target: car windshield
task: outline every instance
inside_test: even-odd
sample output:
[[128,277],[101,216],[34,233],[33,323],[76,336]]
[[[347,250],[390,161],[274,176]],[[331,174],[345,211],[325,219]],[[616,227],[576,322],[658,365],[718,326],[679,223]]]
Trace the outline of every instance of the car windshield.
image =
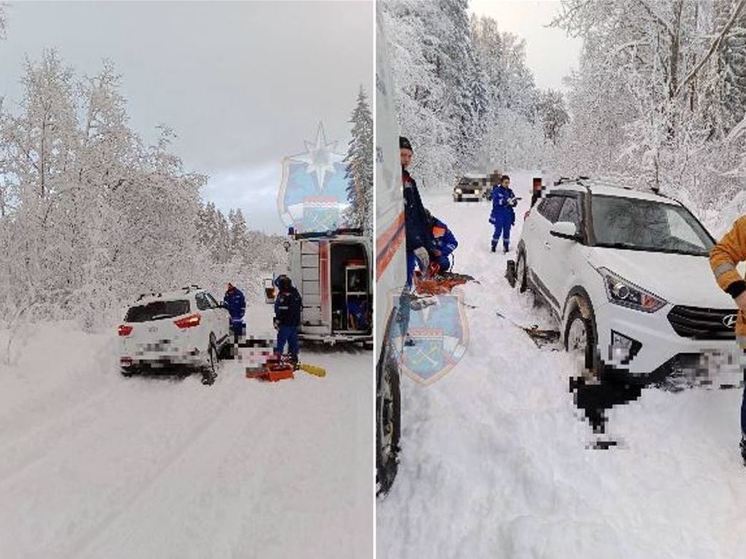
[[714,243],[711,237],[698,221],[682,206],[648,200],[612,196],[594,195],[592,199],[592,210],[593,230],[597,246],[703,256],[707,256]]
[[125,318],[125,322],[143,322],[171,318],[189,313],[189,300],[171,300],[169,301],[156,301],[141,305],[134,306],[129,309]]

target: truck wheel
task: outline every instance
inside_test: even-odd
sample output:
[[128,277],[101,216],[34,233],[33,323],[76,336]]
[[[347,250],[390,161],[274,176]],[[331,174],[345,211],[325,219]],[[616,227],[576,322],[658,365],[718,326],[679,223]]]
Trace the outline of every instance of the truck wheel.
[[595,354],[597,337],[593,320],[584,318],[579,308],[575,307],[571,312],[568,318],[565,329],[565,349],[575,357],[576,376],[582,376],[591,381],[600,381],[598,361]]
[[401,423],[400,375],[394,359],[386,359],[387,354],[382,361],[383,367],[377,388],[376,409],[376,437],[377,495],[384,495],[388,493],[396,477],[398,466],[398,457]]

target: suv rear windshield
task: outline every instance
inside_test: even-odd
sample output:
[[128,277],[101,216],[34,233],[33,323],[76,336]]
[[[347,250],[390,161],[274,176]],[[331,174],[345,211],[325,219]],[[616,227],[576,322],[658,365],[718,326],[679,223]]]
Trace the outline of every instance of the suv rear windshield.
[[707,256],[714,243],[711,237],[691,213],[682,206],[647,200],[601,195],[592,195],[592,211],[593,229],[597,246],[683,254],[701,256]]
[[175,317],[189,313],[190,306],[188,300],[171,300],[169,301],[156,301],[148,303],[144,305],[138,305],[130,307],[125,318],[125,322],[144,322]]

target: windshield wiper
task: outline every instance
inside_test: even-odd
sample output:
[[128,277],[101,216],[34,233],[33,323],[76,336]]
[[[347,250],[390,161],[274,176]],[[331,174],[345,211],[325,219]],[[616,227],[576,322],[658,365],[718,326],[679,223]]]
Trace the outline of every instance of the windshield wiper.
[[151,316],[151,320],[156,320],[164,318],[169,318],[174,315],[168,314],[158,314]]
[[608,248],[628,249],[649,250],[643,247],[636,245],[632,243],[622,242],[616,242],[612,243],[597,243],[597,246]]

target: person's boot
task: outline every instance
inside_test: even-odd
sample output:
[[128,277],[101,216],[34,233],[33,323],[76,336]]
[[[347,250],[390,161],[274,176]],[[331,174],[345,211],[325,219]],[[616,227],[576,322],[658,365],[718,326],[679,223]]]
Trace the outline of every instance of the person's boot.
[[746,435],[742,435],[740,446],[741,455],[743,462],[744,466],[746,466]]
[[505,244],[503,248],[505,249],[503,251],[505,255],[506,254],[509,252],[509,245]]
[[496,248],[497,244],[494,240],[491,244],[491,252],[496,252]]

